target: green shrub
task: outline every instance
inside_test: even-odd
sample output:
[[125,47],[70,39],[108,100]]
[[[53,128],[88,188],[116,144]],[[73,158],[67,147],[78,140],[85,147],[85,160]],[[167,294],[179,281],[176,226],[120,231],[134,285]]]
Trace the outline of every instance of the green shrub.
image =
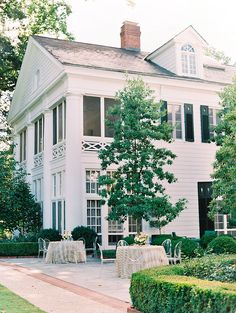
[[59,232],[58,230],[52,229],[45,229],[41,230],[37,235],[37,238],[41,238],[45,239],[46,238],[50,240],[51,241],[59,241],[63,238],[62,237]]
[[192,277],[183,276],[183,267],[181,263],[180,265],[159,267],[132,274],[130,291],[131,299],[134,307],[144,313],[155,313],[159,312],[164,313],[172,313],[170,312],[181,313],[235,313],[236,303],[236,284],[202,280]]
[[116,250],[112,249],[114,250],[103,250],[103,255],[104,259],[115,258],[116,258]]
[[134,237],[130,236],[126,236],[128,237],[124,237],[123,240],[124,240],[130,245],[134,244]]
[[181,238],[183,239],[179,239],[172,242],[172,247],[174,250],[174,246],[178,243],[176,242],[182,241],[182,246],[181,251],[183,259],[184,258],[191,258],[203,256],[204,252],[203,250],[196,241],[188,238]]
[[211,256],[206,256],[200,259],[195,259],[188,262],[183,263],[184,274],[187,276],[192,276],[203,279],[210,280],[215,280],[225,282],[236,282],[236,269],[234,263],[236,259],[236,255],[222,255],[218,256],[210,255]]
[[82,237],[85,239],[86,247],[86,248],[90,248],[93,247],[93,243],[94,243],[96,236],[97,238],[97,233],[92,229],[88,227],[82,226],[76,226],[71,233],[74,240],[77,240]]
[[209,250],[217,254],[232,253],[236,253],[236,241],[234,238],[227,236],[218,236],[218,237],[212,240],[209,244],[207,248]]
[[217,234],[214,232],[210,233],[207,233],[202,236],[200,240],[200,244],[202,248],[206,249],[208,245],[211,241],[217,237]]
[[38,243],[36,242],[12,242],[10,243],[0,243],[0,256],[34,256],[38,254]]

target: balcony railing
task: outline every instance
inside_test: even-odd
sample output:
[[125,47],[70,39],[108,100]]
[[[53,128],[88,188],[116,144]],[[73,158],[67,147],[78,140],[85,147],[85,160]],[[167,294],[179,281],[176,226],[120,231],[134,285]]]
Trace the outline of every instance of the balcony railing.
[[52,159],[54,160],[60,158],[65,157],[66,153],[66,142],[64,141],[62,142],[61,142],[53,146],[52,151]]
[[39,167],[43,165],[43,152],[41,152],[35,155],[34,156],[34,167],[36,167],[34,168]]

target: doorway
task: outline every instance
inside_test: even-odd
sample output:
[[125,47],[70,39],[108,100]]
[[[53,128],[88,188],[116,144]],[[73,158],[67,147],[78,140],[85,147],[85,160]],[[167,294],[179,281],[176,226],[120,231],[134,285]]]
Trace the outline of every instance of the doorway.
[[214,222],[208,218],[209,207],[209,204],[212,199],[212,182],[198,182],[198,192],[199,212],[199,219],[200,233],[200,237],[203,235],[206,230],[214,230]]

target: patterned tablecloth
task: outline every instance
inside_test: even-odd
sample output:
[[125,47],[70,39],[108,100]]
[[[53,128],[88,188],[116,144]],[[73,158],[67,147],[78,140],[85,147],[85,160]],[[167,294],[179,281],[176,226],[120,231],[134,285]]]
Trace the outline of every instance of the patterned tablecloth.
[[86,262],[86,253],[83,241],[70,241],[64,240],[62,241],[50,242],[49,244],[47,253],[45,261],[47,263],[70,263]]
[[122,278],[126,278],[130,277],[132,273],[136,272],[142,269],[154,267],[162,265],[168,265],[169,263],[163,246],[156,246],[146,245],[142,246],[134,245],[132,246],[118,246],[116,254],[116,269],[118,276]]

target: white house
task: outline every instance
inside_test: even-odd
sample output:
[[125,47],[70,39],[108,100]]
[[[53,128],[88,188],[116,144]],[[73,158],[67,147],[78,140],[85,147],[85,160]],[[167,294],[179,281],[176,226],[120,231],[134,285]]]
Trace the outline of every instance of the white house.
[[[206,230],[214,229],[214,225],[207,217],[207,207],[211,196],[210,191],[212,167],[216,149],[215,143],[209,143],[209,139],[212,135],[212,126],[217,123],[217,112],[219,108],[219,99],[218,94],[226,85],[231,83],[236,71],[236,67],[221,64],[204,54],[208,44],[191,25],[151,53],[140,52],[140,27],[134,22],[124,22],[121,29],[121,48],[34,36],[30,38],[16,87],[9,116],[9,121],[13,127],[16,146],[16,158],[26,167],[35,197],[42,204],[44,228],[56,228],[61,232],[72,229],[79,225],[86,225],[95,229],[102,238],[103,248],[112,245],[123,236],[136,233],[140,226],[139,222],[130,217],[123,225],[105,220],[109,209],[105,206],[101,207],[97,190],[97,179],[100,173],[100,163],[96,152],[112,140],[110,133],[104,122],[104,118],[116,92],[124,87],[127,72],[130,78],[140,76],[153,89],[157,100],[164,100],[168,110],[168,121],[176,125],[173,134],[174,141],[169,147],[177,156],[172,169],[179,182],[166,187],[173,201],[183,197],[188,200],[187,209],[182,212],[178,218],[162,230],[166,233],[175,232],[179,235],[198,237]],[[226,217],[219,216],[215,224],[216,230],[227,231]],[[149,229],[148,224],[143,223],[142,228],[144,232],[157,233],[156,229]]]

